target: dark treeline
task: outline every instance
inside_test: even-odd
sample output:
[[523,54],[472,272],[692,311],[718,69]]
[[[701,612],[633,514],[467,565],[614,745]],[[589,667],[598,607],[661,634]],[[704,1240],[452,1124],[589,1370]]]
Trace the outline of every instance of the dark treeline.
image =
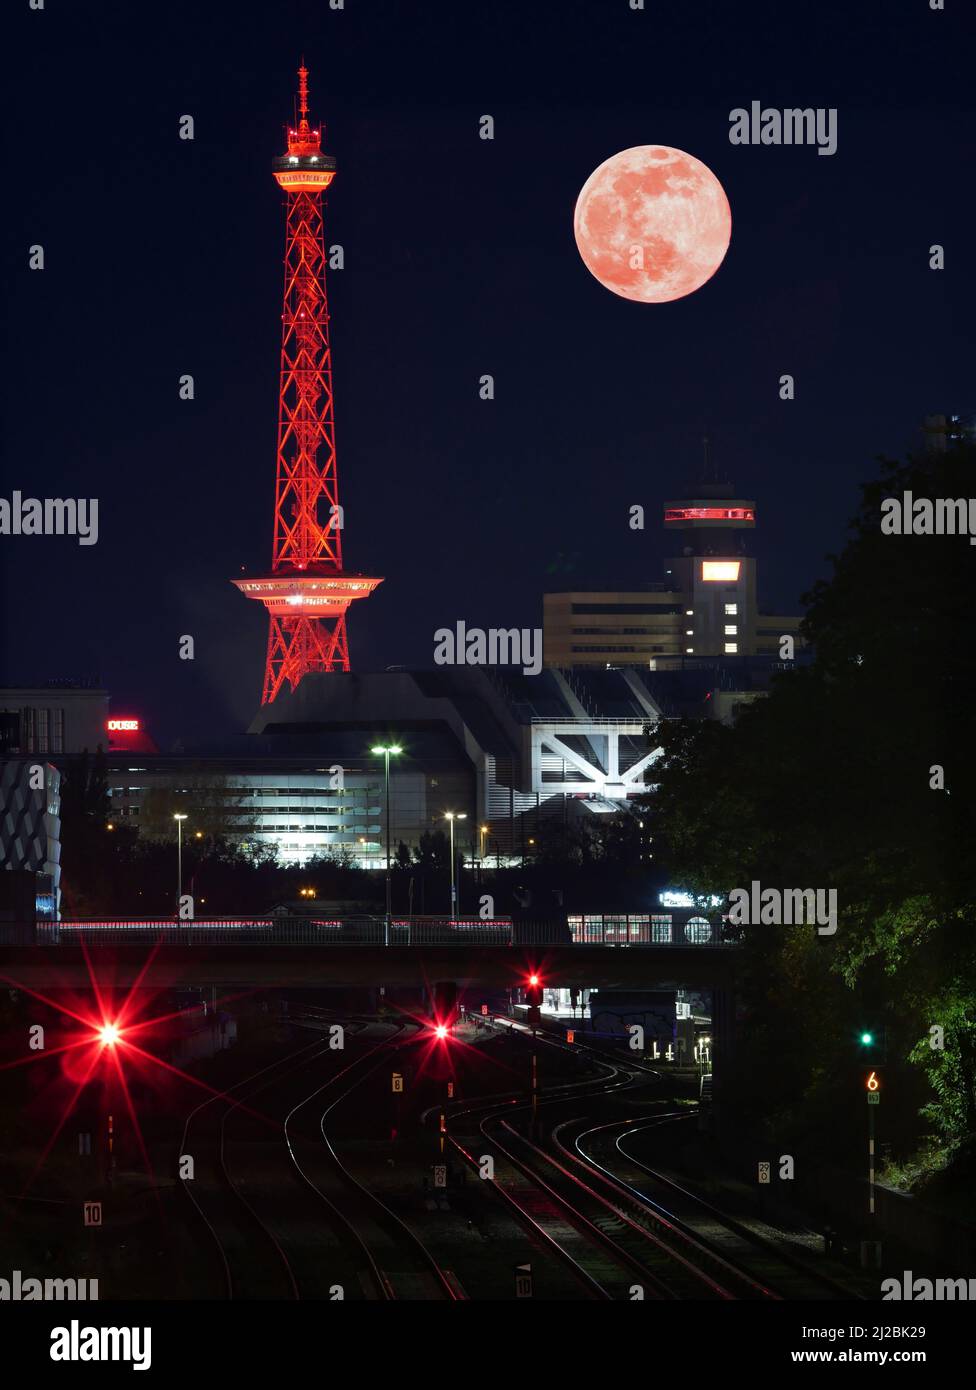
[[[963,447],[898,463],[884,462],[880,477],[868,484],[831,578],[806,595],[805,633],[816,649],[812,666],[781,677],[767,699],[751,704],[731,728],[714,722],[673,722],[659,729],[665,754],[655,768],[654,820],[661,854],[675,879],[694,889],[724,893],[759,880],[763,887],[837,890],[837,934],[820,935],[812,928],[751,925],[743,929],[745,1018],[735,1067],[735,1099],[742,1114],[771,1126],[779,1139],[831,1150],[846,1125],[863,1129],[863,1105],[852,1104],[864,1082],[862,1062],[878,1061],[885,1094],[885,1132],[893,1164],[931,1174],[950,1163],[957,1177],[972,1170],[976,1113],[976,889],[974,885],[974,613],[976,556],[966,535],[884,534],[881,505],[885,498],[966,499],[973,493],[976,451]],[[864,1031],[876,1038],[872,1049],[858,1042]]]
[[[458,863],[459,910],[467,915],[489,914],[535,920],[561,919],[567,911],[649,911],[653,904],[652,876],[642,856],[640,823],[627,812],[592,831],[559,829],[533,837],[524,863],[511,867]],[[68,918],[171,916],[176,912],[177,854],[175,838],[164,822],[165,838],[110,819],[103,757],[80,758],[66,769],[62,801],[62,912]],[[183,843],[183,892],[193,896],[195,916],[262,915],[285,903],[300,904],[308,889],[321,903],[344,904],[347,911],[383,911],[385,904],[385,877],[381,858],[377,869],[361,869],[345,854],[311,860],[303,867],[278,864],[274,847],[190,830]],[[450,911],[449,842],[443,831],[426,832],[412,851],[403,841],[394,850],[391,869],[393,910],[398,913],[442,915]]]

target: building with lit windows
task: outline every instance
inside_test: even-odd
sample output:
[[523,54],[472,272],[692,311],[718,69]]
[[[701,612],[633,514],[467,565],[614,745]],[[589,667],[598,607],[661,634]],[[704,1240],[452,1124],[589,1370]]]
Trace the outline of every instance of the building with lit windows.
[[109,712],[109,695],[105,689],[82,683],[54,681],[42,686],[0,689],[0,756],[37,754],[54,755],[72,754],[107,746],[107,724]]
[[37,920],[55,920],[60,904],[60,772],[47,761],[13,757],[0,762],[0,870],[25,872],[33,877],[34,915]]
[[[400,747],[390,766],[390,845],[418,851],[427,835],[447,832],[451,812],[458,854],[468,863],[518,864],[532,857],[537,831],[618,812],[653,790],[660,721],[680,717],[734,720],[742,706],[766,694],[772,676],[800,665],[807,652],[780,661],[779,638],[797,633],[798,618],[763,617],[757,610],[755,564],[747,546],[755,520],[755,504],[714,482],[665,507],[665,530],[671,542],[666,585],[638,593],[549,594],[545,598],[546,666],[534,676],[517,667],[446,665],[433,670],[311,673],[258,711],[248,731],[168,751],[158,749],[138,710],[110,708],[108,691],[76,684],[0,691],[0,754],[24,761],[40,755],[70,776],[74,758],[103,749],[110,820],[152,838],[171,838],[174,809],[187,814],[184,833],[274,848],[283,865],[339,856],[367,869],[382,869],[386,853],[386,783],[382,744]],[[650,919],[639,925],[657,939],[665,923]]]
[[[372,749],[390,741],[401,747],[390,766],[390,842],[416,851],[426,834],[447,833],[447,813],[454,812],[458,853],[468,863],[513,864],[531,858],[536,835],[548,824],[616,813],[653,788],[658,723],[674,717],[733,719],[742,705],[765,694],[772,674],[795,666],[765,656],[686,657],[679,669],[580,667],[525,675],[519,667],[442,667],[429,671],[312,674],[257,713],[249,731],[160,752],[138,711],[110,711],[106,691],[81,691],[70,705],[65,691],[8,691],[7,759],[30,762],[43,732],[61,728],[54,701],[65,698],[63,749],[43,757],[69,776],[76,757],[103,748],[111,824],[127,825],[152,838],[170,838],[175,808],[188,814],[184,833],[276,847],[279,863],[303,865],[314,859],[341,856],[364,868],[380,870],[386,859],[386,794],[383,756]],[[41,700],[49,700],[46,724],[39,716]]]
[[[241,735],[172,754],[134,755],[110,753],[107,772],[111,820],[151,837],[172,836],[171,820],[176,806],[186,813],[184,835],[216,837],[256,847],[275,847],[279,864],[303,865],[314,859],[342,857],[366,869],[385,865],[385,790],[382,771],[366,740],[346,734],[325,740],[286,734],[280,739]],[[469,799],[469,778],[458,788],[453,766],[446,766],[431,747],[414,745],[407,766],[395,768],[391,782],[391,840],[394,851],[400,840],[414,848],[425,830],[437,829],[441,786],[445,797]],[[426,761],[443,770],[440,777],[429,773]]]
[[779,656],[783,636],[790,636],[798,648],[800,616],[766,615],[758,608],[756,564],[749,545],[756,523],[755,502],[736,496],[731,483],[698,483],[689,496],[664,503],[666,552],[665,581],[634,592],[564,592],[544,595],[543,644],[544,664],[549,667],[633,666],[653,670],[682,668],[688,658]]

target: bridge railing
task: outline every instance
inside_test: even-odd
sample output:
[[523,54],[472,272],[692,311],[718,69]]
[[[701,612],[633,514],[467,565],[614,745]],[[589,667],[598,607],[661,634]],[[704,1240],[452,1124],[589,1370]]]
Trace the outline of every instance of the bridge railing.
[[[511,946],[514,928],[509,920],[392,919],[388,925],[384,917],[321,918],[274,916],[180,921],[168,919],[134,919],[70,920],[38,928],[37,944],[68,945],[83,939],[86,944],[129,944],[158,939],[182,946],[209,945],[262,945],[312,947],[441,945]],[[560,928],[555,924],[538,924],[538,931],[556,944]],[[568,942],[568,932],[564,926],[561,933]]]
[[717,923],[708,936],[700,935],[690,941],[677,931],[672,939],[644,934],[610,919],[600,924],[589,918],[584,934],[575,924],[576,918],[527,921],[393,917],[388,924],[382,916],[333,918],[302,916],[215,918],[182,921],[171,919],[78,919],[26,925],[0,922],[0,944],[55,947],[69,945],[135,945],[163,941],[180,947],[269,945],[277,947],[410,946],[506,947],[511,946],[614,946],[622,949],[661,950],[678,946],[705,949],[723,945]]

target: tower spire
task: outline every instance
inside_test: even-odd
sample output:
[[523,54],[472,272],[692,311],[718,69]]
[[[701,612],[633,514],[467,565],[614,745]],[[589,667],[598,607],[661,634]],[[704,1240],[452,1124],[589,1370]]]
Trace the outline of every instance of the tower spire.
[[308,70],[304,64],[304,59],[302,59],[301,65],[298,70],[299,82],[299,112],[302,119],[302,123],[307,126],[308,104]]

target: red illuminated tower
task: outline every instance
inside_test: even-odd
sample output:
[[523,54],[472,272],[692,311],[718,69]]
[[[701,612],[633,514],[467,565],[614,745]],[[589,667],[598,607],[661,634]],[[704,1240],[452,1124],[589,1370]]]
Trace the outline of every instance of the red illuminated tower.
[[265,604],[270,622],[262,704],[273,702],[287,683],[293,690],[307,673],[350,670],[345,615],[351,601],[368,596],[383,580],[342,571],[342,511],[339,505],[333,410],[332,372],[325,277],[322,195],[335,176],[336,160],[321,150],[321,128],[313,129],[308,120],[308,71],[303,65],[299,70],[299,127],[288,131],[287,153],[273,160],[273,175],[287,197],[286,247],[281,349],[274,537],[271,575],[232,580],[244,594]]

